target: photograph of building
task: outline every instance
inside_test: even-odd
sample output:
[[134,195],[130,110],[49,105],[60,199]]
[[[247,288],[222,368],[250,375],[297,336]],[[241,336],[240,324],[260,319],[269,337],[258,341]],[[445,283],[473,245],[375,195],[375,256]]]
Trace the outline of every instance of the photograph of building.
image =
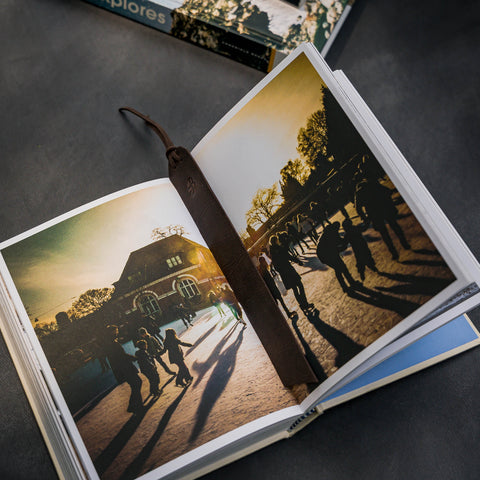
[[299,403],[291,390],[283,386],[260,341],[226,282],[225,278],[173,186],[167,180],[159,180],[120,192],[40,228],[0,251],[19,294],[37,340],[39,355],[45,356],[52,382],[56,381],[99,477],[106,480],[134,479],[220,436],[261,417]]
[[177,234],[156,241],[138,250],[131,252],[119,279],[113,283],[115,290],[111,299],[112,307],[122,314],[122,320],[126,321],[144,316],[153,316],[162,326],[172,320],[175,315],[175,307],[182,305],[199,310],[211,305],[208,296],[209,291],[216,289],[225,283],[225,278],[216,263],[209,249]]

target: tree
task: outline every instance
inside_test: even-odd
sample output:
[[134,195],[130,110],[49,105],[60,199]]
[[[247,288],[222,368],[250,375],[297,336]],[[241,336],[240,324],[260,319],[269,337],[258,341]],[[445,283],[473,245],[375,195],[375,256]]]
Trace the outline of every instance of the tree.
[[151,237],[154,241],[159,240],[175,235],[184,236],[188,234],[185,229],[182,225],[167,225],[169,226],[159,228],[155,228],[152,230]]
[[373,156],[360,135],[332,94],[328,89],[324,89],[323,103],[324,107],[326,129],[328,141],[326,145],[326,153],[328,157],[334,156],[336,168],[339,168],[355,155],[369,154]]
[[328,139],[328,133],[325,112],[323,108],[313,113],[308,119],[305,127],[300,128],[297,138],[298,143],[297,150],[305,160],[307,164],[311,169],[316,171],[316,175],[322,176],[328,174],[332,167],[329,160],[327,147]]
[[247,224],[252,225],[264,224],[275,212],[280,207],[281,203],[279,200],[280,198],[276,183],[272,187],[268,188],[259,189],[256,193],[252,200],[252,206],[246,213]]
[[280,172],[283,182],[287,181],[289,178],[293,178],[299,182],[302,186],[305,183],[309,176],[311,170],[309,166],[299,158],[293,160],[289,159],[286,165],[282,168]]
[[53,322],[49,322],[51,323],[36,324],[34,325],[34,329],[36,334],[38,338],[42,338],[48,335],[57,331],[58,327],[57,323]]
[[98,310],[109,301],[115,289],[106,287],[99,289],[90,289],[80,295],[78,299],[73,302],[71,308],[66,312],[71,320],[76,320],[81,318]]
[[294,160],[289,159],[287,163],[280,171],[281,179],[280,184],[282,197],[286,203],[292,200],[301,192],[302,186],[305,182],[310,172],[310,168],[298,158]]

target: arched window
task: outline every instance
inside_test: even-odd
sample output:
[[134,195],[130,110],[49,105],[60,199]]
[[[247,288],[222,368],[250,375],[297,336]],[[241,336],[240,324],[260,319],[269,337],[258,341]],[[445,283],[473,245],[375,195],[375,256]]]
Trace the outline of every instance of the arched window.
[[200,295],[200,293],[196,283],[191,279],[189,278],[184,278],[178,282],[178,287],[183,297],[187,298],[189,299],[198,295]]
[[138,303],[140,309],[145,315],[149,315],[153,314],[157,312],[161,313],[161,311],[157,300],[153,295],[149,294],[147,294],[140,298]]

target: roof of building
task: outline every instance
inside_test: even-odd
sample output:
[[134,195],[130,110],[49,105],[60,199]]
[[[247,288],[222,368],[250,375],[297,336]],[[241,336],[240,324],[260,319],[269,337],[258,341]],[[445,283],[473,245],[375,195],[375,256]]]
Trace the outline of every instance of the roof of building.
[[[207,248],[193,241],[176,234],[165,238],[161,239],[130,253],[129,257],[118,281],[114,282],[115,290],[114,296],[122,295],[135,289],[190,266],[197,264],[201,260],[192,252],[199,249],[203,252],[208,251]],[[168,267],[167,260],[178,255],[181,259],[181,263]]]

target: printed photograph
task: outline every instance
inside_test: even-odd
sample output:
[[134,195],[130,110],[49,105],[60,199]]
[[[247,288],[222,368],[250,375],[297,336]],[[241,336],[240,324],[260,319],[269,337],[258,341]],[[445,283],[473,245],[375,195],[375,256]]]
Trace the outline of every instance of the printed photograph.
[[313,42],[320,51],[328,40],[349,1],[323,0],[319,1],[307,0],[298,7],[283,1],[259,0],[186,0],[182,2],[168,0],[166,4],[172,8],[172,23],[171,34],[209,48],[226,48],[229,40],[222,32],[224,30],[252,38],[285,53],[289,53],[303,42]]
[[304,53],[301,53],[259,92],[200,143],[193,154],[242,239],[245,246],[303,348],[320,381],[326,379],[352,358],[452,283],[456,278],[410,209]]
[[282,385],[263,348],[213,257],[175,190],[167,181],[159,181],[122,195],[71,217],[4,248],[1,252],[30,319],[33,328],[99,476],[103,479],[133,479],[227,432],[266,415],[298,403],[291,392]]

